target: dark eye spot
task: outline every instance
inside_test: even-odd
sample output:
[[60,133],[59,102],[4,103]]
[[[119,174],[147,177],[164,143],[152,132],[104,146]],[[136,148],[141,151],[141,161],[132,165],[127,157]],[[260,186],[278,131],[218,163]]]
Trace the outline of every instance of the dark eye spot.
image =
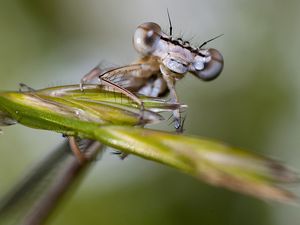
[[154,34],[154,31],[153,30],[149,30],[145,36],[145,37],[144,41],[145,45],[150,46],[152,46],[156,40],[156,38]]

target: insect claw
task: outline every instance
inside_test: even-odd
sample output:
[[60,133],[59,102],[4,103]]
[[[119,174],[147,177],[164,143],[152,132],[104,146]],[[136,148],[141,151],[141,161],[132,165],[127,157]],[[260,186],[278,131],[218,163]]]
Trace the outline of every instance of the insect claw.
[[110,153],[116,155],[121,155],[122,153],[123,152],[116,150],[114,150]]
[[185,121],[187,116],[185,115],[182,120],[179,128],[177,130],[176,128],[176,133],[180,133],[179,134],[184,132],[185,131],[184,126]]
[[130,154],[126,153],[122,152],[123,151],[113,150],[115,151],[111,152],[111,154],[118,155],[121,160],[123,160]]
[[182,134],[185,130],[182,125],[181,127],[180,125],[179,129],[176,129],[176,133],[178,134]]
[[84,82],[81,80],[79,84],[80,90],[82,93],[84,91],[84,87],[82,86],[84,86]]
[[121,156],[120,154],[120,159],[123,160],[128,157],[129,154],[127,153],[122,152]]
[[19,92],[35,92],[35,89],[34,89],[23,83],[19,83]]
[[174,121],[174,126],[176,130],[176,131],[180,129],[181,125],[181,121],[180,118],[175,118]]

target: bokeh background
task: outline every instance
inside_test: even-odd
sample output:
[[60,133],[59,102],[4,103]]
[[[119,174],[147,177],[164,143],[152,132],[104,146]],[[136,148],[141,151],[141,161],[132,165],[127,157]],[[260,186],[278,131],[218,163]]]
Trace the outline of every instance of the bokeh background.
[[[177,86],[181,101],[189,105],[186,123],[186,133],[214,138],[253,151],[270,155],[300,170],[300,137],[300,61],[299,57],[300,43],[300,2],[296,0],[281,1],[271,0],[218,0],[205,1],[201,0],[182,1],[152,0],[145,1],[135,0],[120,1],[88,0],[52,0],[38,1],[12,0],[0,2],[0,90],[16,90],[19,82],[23,82],[34,88],[43,88],[48,86],[78,83],[84,74],[101,61],[122,65],[129,63],[138,57],[132,46],[131,39],[136,26],[143,22],[149,21],[158,22],[167,32],[168,24],[166,9],[169,9],[175,35],[190,39],[195,45],[222,33],[226,34],[208,45],[223,52],[225,60],[224,72],[215,82],[205,83],[188,74]],[[94,168],[89,172],[75,193],[64,201],[51,218],[48,225],[79,224],[173,224],[208,224],[229,225],[250,224],[263,225],[299,224],[300,218],[299,207],[263,201],[206,185],[173,169],[132,156],[123,161],[107,152],[102,159],[95,162]],[[30,167],[64,140],[59,134],[31,129],[18,125],[2,129],[3,133],[0,137],[0,195],[4,194]],[[296,185],[289,188],[300,195]],[[156,127],[173,130],[166,124]]]

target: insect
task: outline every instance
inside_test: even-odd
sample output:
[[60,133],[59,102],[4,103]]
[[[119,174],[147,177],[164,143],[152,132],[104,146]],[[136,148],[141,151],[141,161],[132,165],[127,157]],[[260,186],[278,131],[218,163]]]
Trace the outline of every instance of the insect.
[[[119,67],[103,70],[98,67],[96,67],[83,77],[80,83],[81,89],[84,83],[97,77],[101,84],[114,87],[137,103],[143,108],[143,102],[134,94],[136,93],[152,97],[157,97],[164,96],[170,92],[170,101],[174,103],[180,103],[175,88],[176,81],[182,79],[188,72],[205,81],[210,81],[216,78],[222,71],[224,62],[223,57],[218,50],[211,48],[207,49],[203,48],[207,43],[217,38],[218,36],[205,42],[198,47],[192,47],[190,43],[179,38],[172,38],[172,23],[168,12],[169,26],[169,34],[164,33],[158,24],[151,22],[147,22],[140,25],[136,28],[133,37],[133,45],[136,50],[141,56],[137,61],[131,64]],[[176,130],[182,130],[182,121],[179,109],[173,110],[174,124]]]

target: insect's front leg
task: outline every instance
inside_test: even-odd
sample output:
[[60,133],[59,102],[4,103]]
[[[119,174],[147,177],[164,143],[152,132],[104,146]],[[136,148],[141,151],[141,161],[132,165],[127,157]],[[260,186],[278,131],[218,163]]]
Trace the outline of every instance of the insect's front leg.
[[[163,78],[166,82],[168,88],[170,92],[171,102],[175,103],[179,103],[179,101],[175,88],[175,84],[176,80],[175,79],[172,75],[171,73],[165,66],[161,65],[160,66],[160,70],[162,74]],[[183,131],[181,118],[180,109],[177,109],[173,111],[174,122],[174,126],[176,130],[176,131],[181,132]]]
[[86,74],[84,75],[80,81],[80,88],[82,92],[83,90],[83,85],[99,77],[99,75],[100,75],[113,68],[114,67],[104,67],[103,68],[102,63],[100,63],[91,70]]
[[142,110],[144,109],[143,102],[133,93],[127,89],[118,84],[113,81],[113,77],[114,77],[120,74],[129,74],[134,72],[139,73],[143,71],[143,69],[147,67],[147,65],[141,64],[132,64],[126,66],[120,67],[106,71],[106,72],[99,75],[99,82],[104,85],[112,88],[116,90],[130,98],[132,100],[139,105],[140,105]]

